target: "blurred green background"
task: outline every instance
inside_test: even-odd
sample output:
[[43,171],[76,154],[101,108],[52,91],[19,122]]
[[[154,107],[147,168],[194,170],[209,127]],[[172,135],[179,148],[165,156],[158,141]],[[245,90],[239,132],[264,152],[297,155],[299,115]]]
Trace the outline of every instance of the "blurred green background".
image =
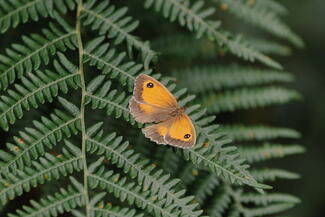
[[307,150],[305,154],[291,158],[287,161],[291,169],[302,174],[302,179],[290,182],[289,186],[285,186],[287,191],[293,193],[302,199],[302,203],[291,211],[293,217],[321,217],[325,216],[324,206],[325,204],[325,187],[324,189],[325,177],[324,171],[325,165],[325,160],[324,156],[325,148],[325,101],[324,97],[325,89],[325,15],[325,0],[309,0],[305,1],[301,0],[286,0],[281,2],[288,8],[290,14],[286,19],[287,23],[305,40],[306,48],[303,50],[294,51],[293,55],[286,59],[279,60],[284,64],[286,70],[296,74],[295,88],[304,96],[303,102],[292,105],[281,107],[279,124],[294,128],[300,131],[303,135],[301,143],[306,146]]

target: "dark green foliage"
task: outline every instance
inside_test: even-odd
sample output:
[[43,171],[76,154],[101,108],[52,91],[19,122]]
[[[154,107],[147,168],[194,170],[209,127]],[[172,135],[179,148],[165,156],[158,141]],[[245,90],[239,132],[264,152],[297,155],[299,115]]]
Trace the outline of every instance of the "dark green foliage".
[[129,16],[127,14],[128,9],[125,7],[118,9],[113,5],[109,5],[109,1],[102,1],[94,0],[92,1],[87,1],[82,12],[83,13],[82,17],[85,19],[84,22],[85,25],[91,25],[92,30],[98,30],[99,35],[105,35],[109,38],[115,38],[114,44],[119,44],[125,41],[128,47],[128,51],[132,50],[133,47],[140,50],[145,67],[148,66],[150,62],[156,55],[154,51],[150,49],[148,42],[142,42],[136,37],[130,34],[139,24],[139,22],[134,20]]
[[37,109],[40,104],[44,104],[46,101],[51,102],[58,95],[60,90],[63,93],[67,93],[70,87],[76,89],[80,84],[79,73],[78,75],[76,67],[71,66],[67,59],[62,54],[60,55],[61,62],[54,61],[54,66],[56,73],[46,70],[45,73],[40,71],[35,71],[35,74],[31,74],[26,77],[21,78],[21,84],[16,84],[14,90],[8,90],[6,94],[2,95],[0,99],[0,108],[1,112],[0,119],[0,126],[7,131],[9,128],[8,124],[14,124],[16,120],[22,118],[24,110],[29,111],[32,107]]
[[10,214],[7,216],[14,217],[37,216],[48,217],[53,216],[57,216],[62,213],[71,211],[73,208],[84,206],[85,202],[84,196],[82,192],[79,192],[72,187],[70,186],[65,188],[61,188],[58,192],[53,195],[50,195],[38,201],[30,200],[31,206],[25,206],[21,209],[16,211],[16,214]]
[[127,97],[124,92],[118,94],[116,90],[110,90],[112,84],[110,80],[105,82],[105,76],[99,76],[92,80],[89,84],[87,88],[87,93],[85,99],[85,104],[91,104],[91,109],[105,109],[107,114],[107,115],[111,115],[114,111],[116,119],[117,118],[123,117],[126,121],[130,121],[133,125],[135,122],[131,116],[127,107],[130,97]]
[[227,11],[228,11],[239,18],[245,20],[245,21],[265,30],[279,37],[287,39],[295,45],[299,47],[303,46],[303,42],[301,38],[294,33],[292,31],[288,26],[279,19],[275,12],[271,11],[267,7],[256,4],[250,4],[243,0],[236,1],[228,0],[212,0],[212,1],[228,5],[227,6]]
[[272,87],[254,88],[249,89],[247,88],[240,89],[233,91],[227,91],[218,95],[213,93],[206,96],[202,99],[203,103],[208,109],[209,113],[217,113],[225,111],[233,111],[239,109],[248,109],[267,106],[274,104],[283,104],[288,102],[294,100],[300,99],[300,95],[296,91],[290,90],[280,87],[270,86]]
[[26,23],[29,19],[37,21],[42,17],[54,16],[54,8],[59,10],[61,12],[66,13],[68,9],[75,9],[75,0],[16,0],[14,1],[1,1],[0,8],[0,28],[2,33],[6,32],[10,27],[16,28],[19,23]]
[[133,84],[135,76],[142,73],[146,74],[150,74],[151,70],[144,70],[142,65],[131,61],[128,62],[124,61],[126,54],[125,52],[119,53],[117,56],[115,49],[110,49],[109,43],[101,43],[104,41],[104,37],[99,37],[101,38],[96,38],[91,41],[86,45],[85,49],[84,58],[84,62],[92,66],[96,66],[99,70],[100,69],[102,74],[108,75],[112,78],[119,77],[119,82],[123,85],[128,85],[130,91],[133,90]]
[[0,150],[1,165],[1,169],[0,173],[4,174],[10,171],[15,173],[16,169],[24,169],[25,166],[31,166],[31,159],[36,159],[40,156],[46,154],[45,148],[51,148],[64,138],[69,138],[72,134],[77,134],[80,129],[80,117],[72,117],[66,113],[59,110],[56,110],[54,113],[49,115],[49,118],[43,116],[40,121],[33,121],[34,127],[32,128],[25,128],[25,131],[19,132],[19,136],[14,137],[14,143],[7,143],[7,147],[10,153]]
[[29,36],[23,36],[22,40],[25,44],[12,44],[11,48],[7,49],[5,55],[0,55],[0,89],[6,89],[8,85],[14,82],[16,78],[21,78],[23,74],[27,74],[32,72],[38,69],[43,62],[46,66],[49,62],[50,55],[55,55],[57,50],[63,52],[68,49],[66,48],[75,49],[76,41],[76,35],[73,29],[65,25],[66,30],[61,30],[62,28],[52,23],[49,24],[49,29],[43,29],[41,34],[32,34]]
[[280,158],[285,157],[285,156],[294,154],[303,153],[305,149],[302,146],[298,145],[289,145],[269,144],[265,144],[257,148],[255,147],[242,147],[240,148],[243,155],[248,161],[249,162],[255,162],[268,160],[274,158]]
[[68,142],[65,143],[68,149],[64,148],[61,154],[56,156],[46,153],[44,157],[39,158],[38,161],[32,161],[30,166],[22,170],[16,170],[11,173],[2,173],[0,196],[2,203],[6,203],[8,199],[12,200],[15,197],[21,195],[25,191],[30,191],[31,188],[50,180],[54,179],[58,179],[62,176],[66,176],[76,170],[78,171],[82,169],[82,160],[80,156],[81,151],[78,147],[74,146]]
[[98,207],[93,207],[91,210],[94,216],[99,217],[111,216],[116,217],[142,217],[143,215],[144,214],[139,214],[133,209],[123,208],[116,206],[112,207],[112,205],[110,204],[104,205],[99,203],[97,206]]
[[[300,134],[294,130],[265,125],[247,125],[239,118],[234,125],[226,119],[224,126],[218,126],[223,113],[262,108],[271,105],[283,104],[301,98],[298,92],[283,86],[294,80],[293,74],[279,70],[282,66],[265,54],[289,55],[290,48],[285,44],[263,38],[253,39],[248,34],[247,39],[221,28],[221,20],[217,19],[219,3],[227,4],[230,13],[280,38],[287,39],[298,47],[304,44],[279,17],[287,12],[285,8],[273,0],[262,0],[250,5],[243,0],[235,1],[222,0],[204,1],[153,0],[137,1],[79,0],[0,0],[0,28],[5,37],[12,37],[0,52],[0,125],[6,137],[0,150],[0,216],[49,216],[72,215],[78,217],[140,217],[150,215],[160,217],[204,217],[242,216],[246,217],[272,215],[287,210],[301,201],[296,197],[271,190],[270,182],[279,179],[294,179],[300,177],[296,173],[268,165],[268,161],[303,152],[303,146],[290,144],[292,139],[300,138]],[[141,128],[146,125],[136,123],[128,109],[136,77],[141,74],[148,74],[162,82],[177,98],[180,106],[184,106],[196,129],[197,143],[194,148],[185,150],[154,144],[142,136]],[[246,64],[240,63],[225,64],[224,55],[233,61],[250,60]],[[15,203],[22,195],[28,197],[29,202]],[[196,34],[197,39],[183,31],[183,27]],[[32,109],[39,118],[30,116]],[[256,164],[265,161],[263,169]],[[253,64],[256,60],[266,66]],[[10,28],[17,28],[16,36]],[[153,42],[153,49],[147,39]],[[38,195],[25,193],[32,191]]]
[[292,129],[286,128],[275,127],[263,126],[254,126],[234,125],[226,125],[222,127],[224,131],[228,133],[234,141],[252,141],[256,140],[259,141],[276,139],[281,138],[288,138],[295,139],[300,138],[300,133]]
[[[159,200],[157,196],[152,196],[148,195],[148,191],[145,192],[141,190],[141,188],[134,183],[130,182],[127,183],[127,179],[117,174],[114,175],[113,171],[104,172],[105,168],[101,168],[96,171],[89,171],[94,174],[89,174],[89,183],[92,188],[99,187],[106,190],[111,193],[112,193],[122,201],[126,201],[127,203],[131,205],[135,204],[138,208],[146,209],[150,213],[152,213],[156,216],[175,216],[184,215],[183,212],[187,212],[187,210],[176,210],[177,204],[172,204],[165,199]],[[191,201],[191,198],[188,198],[187,201]],[[89,167],[93,170],[97,168]],[[197,216],[196,214],[192,216]]]
[[216,67],[218,66],[211,67],[189,68],[181,71],[177,71],[173,74],[178,77],[182,84],[186,84],[191,92],[198,93],[211,90],[222,90],[228,88],[237,88],[243,86],[251,86],[267,84],[277,82],[289,82],[293,80],[293,75],[285,72],[273,70],[264,70],[258,69],[251,67],[244,67],[237,65],[231,65],[226,67]]

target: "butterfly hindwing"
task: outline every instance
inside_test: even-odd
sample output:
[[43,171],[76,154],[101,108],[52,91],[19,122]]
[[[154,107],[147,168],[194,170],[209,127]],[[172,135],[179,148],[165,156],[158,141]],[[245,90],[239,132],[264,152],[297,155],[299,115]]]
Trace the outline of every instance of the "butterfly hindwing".
[[185,114],[182,114],[174,118],[161,123],[152,125],[143,129],[144,135],[151,140],[159,144],[168,144],[172,146],[183,148],[190,148],[194,146],[196,142],[196,134],[195,129],[189,117]]
[[142,131],[146,137],[155,142],[158,144],[162,144],[166,145],[165,137],[170,127],[170,121],[167,121],[156,124],[143,128]]
[[191,120],[187,115],[183,113],[184,114],[178,115],[180,116],[175,117],[171,124],[167,134],[165,136],[165,142],[173,146],[184,148],[190,148],[194,146],[196,142],[196,133],[195,128]]

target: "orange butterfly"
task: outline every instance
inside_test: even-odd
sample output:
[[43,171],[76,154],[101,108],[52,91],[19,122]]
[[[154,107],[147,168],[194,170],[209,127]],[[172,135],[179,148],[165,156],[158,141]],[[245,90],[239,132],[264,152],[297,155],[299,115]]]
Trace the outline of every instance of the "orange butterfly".
[[157,123],[155,124],[141,129],[146,137],[159,144],[170,145],[182,148],[190,148],[194,146],[196,142],[196,132],[191,120],[184,112],[185,108],[179,106],[176,99],[168,90],[165,86],[155,79],[145,74],[140,74],[135,80],[133,95],[129,103],[129,108],[131,113],[135,120],[141,123]]

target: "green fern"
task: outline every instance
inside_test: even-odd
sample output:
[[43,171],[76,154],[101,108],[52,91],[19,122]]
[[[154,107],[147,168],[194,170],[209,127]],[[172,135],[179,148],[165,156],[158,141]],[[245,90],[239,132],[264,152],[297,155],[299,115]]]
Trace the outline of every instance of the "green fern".
[[255,147],[241,147],[241,152],[249,162],[255,162],[268,160],[274,158],[280,158],[284,157],[288,155],[296,154],[304,152],[304,148],[302,146],[298,145],[293,145],[287,146],[275,144],[265,144],[257,148]]
[[12,217],[35,216],[42,216],[47,217],[54,216],[58,216],[58,214],[65,212],[70,211],[75,208],[83,206],[85,203],[84,193],[77,191],[81,189],[75,189],[69,185],[66,189],[61,188],[56,194],[50,195],[46,198],[41,199],[40,201],[30,200],[31,206],[25,206],[21,209],[16,211],[16,214],[9,214],[8,216]]
[[261,70],[254,68],[238,66],[239,65],[232,65],[225,67],[201,67],[184,69],[180,71],[175,71],[174,75],[178,77],[179,81],[182,86],[186,86],[187,85],[190,91],[195,93],[199,93],[211,90],[222,90],[228,88],[237,88],[243,86],[253,86],[273,83],[276,82],[289,82],[293,80],[293,76],[291,74],[280,71],[268,70]]
[[274,13],[270,10],[266,10],[262,7],[257,6],[256,8],[254,3],[250,4],[252,5],[247,4],[244,0],[235,1],[229,0],[214,0],[212,1],[227,5],[227,10],[234,15],[241,19],[246,21],[275,35],[279,37],[287,39],[295,45],[299,47],[303,46],[303,42],[301,38],[294,33],[292,31],[289,27],[280,20],[276,13]]
[[[97,217],[112,216],[139,217],[151,215],[159,217],[240,216],[262,216],[275,214],[287,210],[301,201],[292,195],[271,190],[271,182],[278,179],[296,179],[300,175],[282,168],[275,168],[266,161],[304,152],[304,147],[291,144],[291,139],[300,138],[300,134],[292,129],[273,127],[262,125],[247,125],[238,120],[236,125],[227,122],[223,127],[218,125],[221,112],[235,112],[242,109],[255,109],[269,105],[286,103],[300,98],[299,92],[282,86],[294,80],[293,74],[266,68],[251,63],[257,60],[265,65],[281,70],[281,65],[264,54],[288,55],[289,51],[287,45],[261,38],[256,44],[254,39],[245,39],[221,28],[221,21],[216,19],[215,3],[206,1],[150,0],[143,1],[145,8],[138,7],[138,2],[125,2],[101,0],[0,0],[0,27],[4,40],[10,39],[0,51],[0,125],[5,135],[0,152],[0,216],[49,216],[70,215],[80,217]],[[194,148],[186,150],[157,145],[144,138],[139,128],[144,127],[133,119],[128,108],[136,77],[141,74],[148,74],[162,82],[177,98],[180,106],[184,106],[196,129],[198,142]],[[303,43],[278,16],[288,13],[283,6],[272,0],[257,1],[252,7],[242,1],[234,2],[219,0],[232,6],[230,12],[261,28],[290,41],[299,46]],[[252,61],[246,65],[237,63],[227,64],[224,55],[230,52],[241,59]],[[170,24],[168,20],[179,24],[197,35],[196,40],[176,25]],[[15,203],[24,195],[30,202]],[[261,168],[255,165],[265,160],[265,167]],[[268,14],[267,20],[255,20]],[[26,192],[41,192],[36,196]],[[147,13],[151,19],[144,19]],[[14,207],[8,211],[5,206]]]
[[126,17],[127,11],[126,7],[118,9],[115,9],[115,6],[109,4],[109,1],[104,1],[96,6],[95,5],[97,1],[88,1],[85,5],[82,11],[82,18],[84,18],[84,25],[92,25],[92,30],[98,30],[100,35],[105,35],[109,38],[115,38],[114,44],[118,44],[124,41],[126,41],[129,50],[130,49],[135,48],[140,50],[144,64],[147,67],[152,59],[157,55],[149,46],[147,42],[143,42],[138,39],[134,36],[130,34],[139,24],[136,20],[135,22],[131,17]]
[[50,55],[55,55],[57,50],[63,52],[68,49],[66,48],[75,49],[76,43],[76,32],[65,24],[67,31],[63,31],[57,26],[51,23],[49,25],[49,29],[43,29],[42,32],[44,34],[33,34],[29,36],[23,36],[22,39],[25,44],[12,44],[11,48],[7,49],[5,55],[0,55],[0,76],[1,80],[0,85],[0,89],[6,89],[10,84],[14,82],[16,78],[21,78],[23,74],[28,74],[39,68],[42,63],[47,65],[49,62]]
[[3,129],[8,130],[9,128],[9,124],[14,124],[16,120],[22,118],[24,110],[30,111],[31,107],[36,108],[41,104],[43,104],[47,101],[52,102],[54,97],[58,95],[60,90],[63,93],[67,93],[70,87],[76,89],[80,84],[79,74],[77,72],[75,67],[71,65],[65,57],[61,54],[59,54],[60,60],[62,62],[54,61],[54,66],[59,74],[46,70],[46,72],[36,71],[35,75],[31,74],[27,77],[21,78],[22,84],[15,84],[15,90],[8,90],[6,95],[1,96],[0,103],[1,114],[0,117],[0,125]]
[[44,157],[39,158],[38,161],[32,161],[30,167],[28,167],[24,170],[16,170],[10,174],[3,173],[3,179],[1,179],[2,190],[0,190],[0,195],[2,203],[6,203],[9,198],[11,200],[20,195],[25,191],[30,191],[31,188],[50,180],[54,179],[58,179],[62,176],[66,176],[74,171],[74,170],[79,171],[82,169],[82,160],[80,156],[81,150],[74,146],[70,143],[66,142],[67,149],[63,149],[62,154],[56,156],[46,153]]
[[15,28],[20,23],[25,23],[31,19],[31,20],[35,21],[39,21],[40,17],[45,17],[45,18],[49,16],[54,17],[54,10],[58,10],[63,13],[66,13],[68,9],[74,10],[75,6],[75,0],[64,0],[66,1],[60,0],[32,0],[30,1],[26,0],[8,1],[2,0],[0,6],[0,25],[1,33],[5,32],[11,27]]
[[271,127],[267,126],[254,126],[234,125],[231,125],[227,126],[223,126],[224,131],[228,133],[234,141],[250,141],[254,140],[258,141],[262,140],[262,141],[275,139],[282,138],[287,138],[296,139],[300,138],[300,133],[292,129],[288,128]]
[[216,112],[233,111],[237,109],[251,109],[251,108],[268,106],[274,104],[283,104],[293,100],[297,100],[300,99],[300,95],[296,91],[287,89],[280,87],[271,86],[267,88],[255,88],[247,89],[249,88],[240,89],[233,91],[228,91],[224,93],[218,94],[211,94],[202,98],[203,104],[207,107],[209,112]]
[[204,9],[204,1],[196,1],[192,6],[188,0],[181,2],[177,0],[165,0],[167,1],[160,0],[156,1],[152,0],[145,0],[145,8],[154,7],[156,11],[162,12],[163,16],[169,18],[171,22],[177,20],[182,26],[186,26],[189,30],[195,32],[198,38],[203,37],[201,36],[206,35],[211,39],[217,42],[222,45],[225,44],[230,52],[244,59],[252,61],[258,60],[267,65],[271,66],[275,68],[282,68],[281,65],[274,61],[270,58],[262,54],[255,50],[250,48],[248,44],[243,42],[240,37],[232,37],[228,34],[224,33],[219,30],[220,21],[212,20],[207,18],[216,12],[212,7]]

